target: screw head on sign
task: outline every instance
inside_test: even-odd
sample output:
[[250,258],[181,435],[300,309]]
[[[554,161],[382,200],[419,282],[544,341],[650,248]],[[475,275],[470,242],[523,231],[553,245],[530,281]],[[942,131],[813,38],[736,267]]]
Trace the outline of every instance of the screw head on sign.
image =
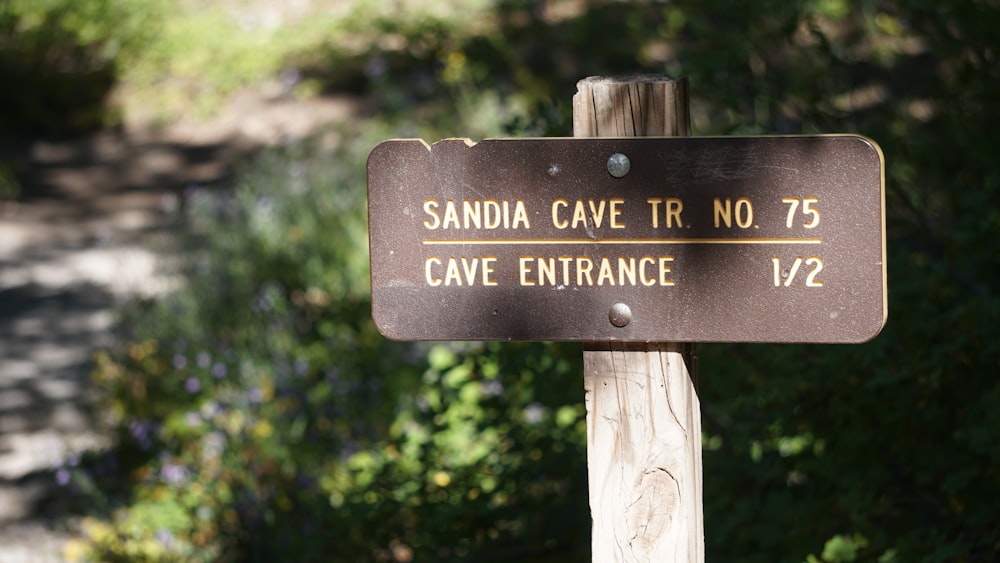
[[609,157],[607,164],[608,171],[614,178],[621,178],[628,174],[631,165],[630,160],[627,156],[621,153],[615,153]]
[[632,319],[632,313],[630,308],[626,304],[618,303],[613,305],[609,312],[609,319],[612,325],[621,328],[627,326]]

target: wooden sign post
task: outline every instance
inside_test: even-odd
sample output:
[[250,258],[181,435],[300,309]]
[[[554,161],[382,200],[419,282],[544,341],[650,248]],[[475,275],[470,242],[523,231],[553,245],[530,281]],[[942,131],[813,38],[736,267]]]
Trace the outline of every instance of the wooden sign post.
[[871,140],[855,135],[685,138],[689,133],[686,81],[643,76],[620,79],[589,78],[580,82],[574,101],[574,138],[443,140],[430,145],[419,139],[386,140],[371,151],[367,165],[373,319],[383,335],[398,340],[584,341],[590,499],[593,522],[593,560],[603,562],[704,561],[700,410],[695,384],[695,342],[782,342],[855,343],[874,339],[885,323],[887,309],[884,222],[884,163],[880,149]]
[[[593,521],[592,561],[611,562],[703,562],[704,556],[702,493],[701,418],[695,383],[695,346],[675,343],[625,343],[605,342],[584,345],[584,384],[587,415],[587,452],[590,507]],[[686,81],[644,76],[624,79],[590,78],[580,81],[573,103],[574,137],[690,136]]]

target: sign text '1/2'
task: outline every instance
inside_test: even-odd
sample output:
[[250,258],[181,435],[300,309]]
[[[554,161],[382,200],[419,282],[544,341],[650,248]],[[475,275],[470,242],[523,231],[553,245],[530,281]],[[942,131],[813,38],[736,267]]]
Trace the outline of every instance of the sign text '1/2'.
[[[408,340],[492,340],[858,342],[874,337],[886,321],[883,158],[875,143],[856,135],[736,138],[506,139],[472,143],[457,138],[429,146],[419,140],[390,140],[373,149],[368,162],[373,314],[381,332],[392,338]],[[632,314],[627,324],[609,322],[609,310],[624,304]],[[609,162],[628,162],[628,172],[612,173]]]

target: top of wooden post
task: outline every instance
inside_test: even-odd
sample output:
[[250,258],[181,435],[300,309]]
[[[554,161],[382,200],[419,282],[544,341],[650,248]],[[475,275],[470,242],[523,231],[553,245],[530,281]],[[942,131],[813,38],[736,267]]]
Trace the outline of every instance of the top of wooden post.
[[686,136],[690,135],[686,78],[674,79],[660,75],[631,75],[618,77],[589,77],[577,82],[577,94],[573,97],[574,137]]

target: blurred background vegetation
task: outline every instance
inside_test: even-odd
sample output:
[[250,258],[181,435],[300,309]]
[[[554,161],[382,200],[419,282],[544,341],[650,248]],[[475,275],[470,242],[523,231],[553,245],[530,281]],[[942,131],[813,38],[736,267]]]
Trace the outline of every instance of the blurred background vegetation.
[[588,75],[648,72],[690,77],[695,135],[858,132],[879,142],[886,158],[890,315],[885,332],[864,346],[702,345],[700,391],[704,416],[705,522],[708,561],[994,561],[1000,557],[997,499],[1000,495],[1000,271],[995,242],[1000,238],[1000,64],[1000,5],[994,0],[734,0],[616,1],[578,0],[324,1],[8,0],[0,5],[0,134],[65,135],[114,125],[131,113],[143,113],[154,123],[212,114],[241,87],[272,82],[283,96],[306,97],[349,91],[369,99],[369,114],[304,143],[272,149],[246,162],[227,186],[188,192],[183,220],[184,286],[168,296],[130,304],[122,313],[117,346],[99,352],[94,378],[113,447],[62,471],[87,520],[73,556],[122,561],[277,560],[394,561],[476,560],[577,561],[590,559],[581,348],[570,344],[388,343],[376,333],[369,316],[364,161],[372,146],[387,137],[566,135],[575,81]]

